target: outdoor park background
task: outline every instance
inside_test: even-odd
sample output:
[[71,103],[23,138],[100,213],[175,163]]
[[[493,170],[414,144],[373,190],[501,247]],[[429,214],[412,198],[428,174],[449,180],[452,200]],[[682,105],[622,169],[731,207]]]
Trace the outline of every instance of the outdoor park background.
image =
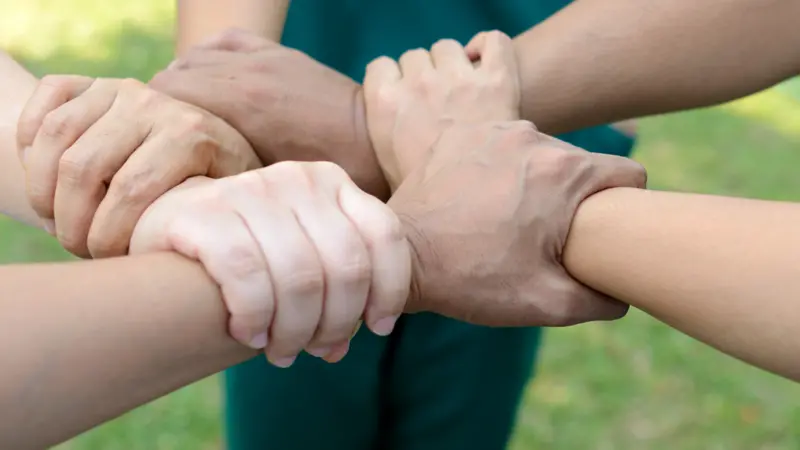
[[[727,358],[635,311],[624,320],[610,324],[595,324],[549,331],[537,377],[527,391],[512,449],[680,449],[771,450],[800,448],[800,387]],[[641,121],[641,139],[635,157],[648,167],[652,187],[657,188],[800,201],[800,81],[796,80],[761,94],[721,107]],[[97,0],[0,0],[0,46],[19,58],[38,75],[48,73],[77,73],[96,76],[135,77],[145,80],[171,60],[174,2],[151,0],[116,2]],[[219,378],[212,377],[157,401],[63,445],[59,450],[131,450],[220,449]],[[3,220],[0,224],[0,263],[25,262],[68,257],[49,237]]]

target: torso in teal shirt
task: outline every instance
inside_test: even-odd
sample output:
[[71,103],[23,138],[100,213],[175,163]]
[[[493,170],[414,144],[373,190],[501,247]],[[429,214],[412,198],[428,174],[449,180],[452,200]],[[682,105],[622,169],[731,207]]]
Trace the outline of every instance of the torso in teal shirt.
[[[262,356],[226,371],[226,417],[227,449],[232,450],[280,449],[285,450],[452,450],[461,449],[502,450],[506,447],[522,392],[531,374],[541,332],[536,328],[487,328],[466,324],[428,313],[402,317],[389,339],[375,336],[362,328],[352,342],[350,352],[343,361],[333,366],[303,354],[290,369],[278,369],[267,364]],[[381,55],[397,58],[409,48],[428,48],[440,38],[453,38],[465,43],[479,31],[499,29],[513,37],[548,17],[568,3],[561,0],[292,0],[285,30],[283,44],[300,50],[361,82],[367,63]],[[591,151],[628,155],[633,141],[608,127],[596,127],[561,137]]]

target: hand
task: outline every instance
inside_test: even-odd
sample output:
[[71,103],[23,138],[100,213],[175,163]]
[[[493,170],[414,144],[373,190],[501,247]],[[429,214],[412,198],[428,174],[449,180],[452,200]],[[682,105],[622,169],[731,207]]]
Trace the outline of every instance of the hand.
[[281,161],[332,161],[341,166],[362,189],[380,198],[388,199],[388,190],[367,135],[361,87],[347,77],[321,64],[304,54],[244,31],[233,30],[224,33],[197,47],[153,78],[150,85],[161,92],[208,110],[229,122],[248,139],[265,165]]
[[645,187],[646,173],[639,164],[626,158],[590,153],[540,133],[527,121],[452,126],[440,136],[427,164],[413,171],[394,194],[389,204],[401,220],[413,249],[414,273],[411,298],[407,311],[426,310],[474,323],[495,326],[565,326],[587,321],[616,319],[626,314],[627,306],[590,289],[573,279],[562,266],[561,257],[573,217],[580,203],[590,195],[610,187]]
[[22,112],[18,125],[18,147],[26,172],[28,197],[32,207],[67,250],[81,257],[107,257],[125,254],[135,225],[144,210],[163,193],[192,176],[222,177],[261,167],[259,160],[245,139],[222,120],[201,109],[161,94],[134,80],[98,79],[75,76],[48,76],[42,80]]
[[131,253],[171,250],[200,261],[219,285],[231,316],[228,330],[234,338],[254,348],[266,348],[266,355],[276,366],[287,367],[302,349],[330,361],[337,361],[347,352],[349,341],[362,315],[370,330],[380,335],[389,335],[407,300],[410,281],[409,249],[396,216],[385,204],[359,190],[340,167],[327,162],[307,163],[288,162],[220,180],[192,179],[157,200],[146,212],[136,227],[131,246]]
[[[511,39],[501,32],[480,33],[464,48],[456,41],[447,39],[436,42],[429,52],[419,49],[409,51],[402,55],[398,63],[387,57],[378,58],[368,65],[364,82],[368,129],[377,157],[392,190],[396,189],[408,173],[424,162],[437,139],[444,129],[454,123],[480,123],[493,120],[514,120],[519,119],[520,93],[515,54]],[[479,64],[473,66],[473,60],[479,60]]]

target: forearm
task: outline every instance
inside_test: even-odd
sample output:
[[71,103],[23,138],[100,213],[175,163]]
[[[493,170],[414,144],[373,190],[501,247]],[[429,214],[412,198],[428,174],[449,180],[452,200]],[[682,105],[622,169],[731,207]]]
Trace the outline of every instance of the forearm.
[[253,356],[253,352],[230,339],[226,332],[227,315],[217,288],[199,265],[171,253],[104,260],[55,264],[6,266],[0,268],[0,334],[5,345],[1,358],[0,390],[0,447],[20,449],[48,447],[169,392]]
[[800,221],[800,205],[796,204],[641,190],[613,189],[592,196],[582,204],[574,220],[565,253],[565,265],[574,276],[589,286],[641,309],[683,332],[745,361],[793,379],[800,380],[800,342],[797,325],[800,321],[800,242],[797,236],[797,225]]
[[10,216],[18,220],[37,227],[41,226],[40,221],[30,206],[25,191],[25,175],[17,154],[16,137],[17,120],[22,109],[33,92],[36,86],[37,80],[29,73],[4,52],[0,51],[0,98],[2,102],[0,106],[0,213]]
[[177,19],[176,54],[180,55],[193,46],[215,34],[229,28],[238,28],[253,32],[274,41],[279,41],[281,38],[290,0],[177,0]]
[[577,0],[554,16],[515,39],[523,89],[522,115],[549,135],[628,118],[709,105],[731,100],[760,90],[800,73],[800,2],[793,0],[726,0],[710,2],[687,0]]

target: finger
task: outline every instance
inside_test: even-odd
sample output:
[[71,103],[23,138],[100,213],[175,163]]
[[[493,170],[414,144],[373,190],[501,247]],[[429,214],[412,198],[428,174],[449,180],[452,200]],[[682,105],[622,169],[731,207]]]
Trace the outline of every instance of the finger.
[[65,151],[58,162],[53,210],[55,219],[57,237],[65,248],[77,255],[85,257],[90,256],[86,242],[92,220],[98,207],[106,194],[106,187],[131,154],[148,138],[152,125],[149,118],[143,114],[141,109],[133,106],[134,101],[126,100],[126,94],[120,92],[115,102],[106,114],[94,123],[70,148]]
[[551,306],[544,310],[556,312],[549,319],[548,326],[569,326],[596,320],[609,321],[625,317],[630,306],[592,289],[572,279],[563,269],[563,275],[559,278],[565,282],[550,285],[551,292],[542,294],[541,299],[545,299],[552,304]]
[[238,214],[231,210],[205,211],[201,214],[183,214],[170,227],[169,233],[172,244],[176,251],[201,262],[210,276],[219,284],[229,315],[229,332],[234,339],[252,348],[261,349],[267,344],[267,330],[274,308],[274,296],[269,270],[261,249],[247,225]]
[[[101,117],[109,110],[116,97],[116,85],[110,80],[98,80],[81,95],[70,100],[46,114],[25,156],[26,178],[26,188],[30,205],[41,218],[54,219],[54,198],[60,161],[64,152],[71,146]],[[54,224],[50,223],[48,227],[52,228]]]
[[[277,367],[289,367],[313,336],[321,315],[324,292],[324,276],[316,251],[292,211],[270,196],[263,181],[264,174],[267,168],[219,181],[223,183],[236,183],[241,189],[228,200],[249,227],[269,268],[273,285],[274,305],[268,341],[265,352],[268,359]],[[258,202],[251,201],[247,191],[251,192],[259,198]]]
[[451,39],[443,39],[436,42],[431,48],[430,54],[434,67],[439,70],[451,75],[461,74],[470,72],[474,69],[470,61],[464,48],[458,41]]
[[349,350],[350,346],[350,341],[346,341],[333,347],[331,351],[328,355],[323,358],[326,362],[331,363],[336,363],[342,360]]
[[309,353],[322,358],[329,353],[333,346],[350,339],[352,332],[364,311],[370,286],[371,273],[369,255],[358,231],[337,205],[338,189],[347,177],[343,170],[333,163],[313,163],[297,164],[305,173],[297,176],[306,178],[308,185],[299,187],[295,182],[292,190],[279,188],[281,201],[292,208],[305,232],[316,249],[324,273],[325,295],[321,319],[314,336],[308,347]]
[[59,75],[57,76],[46,76],[42,78],[34,92],[24,107],[20,115],[17,126],[17,139],[18,149],[21,153],[26,148],[31,146],[46,116],[57,108],[75,98],[88,89],[94,83],[94,78],[74,75]]
[[509,36],[499,31],[481,32],[473,38],[467,46],[466,49],[468,56],[472,61],[480,60],[480,69],[491,71],[501,70],[508,71],[514,74],[517,74],[517,62],[513,42]]
[[628,187],[644,189],[647,183],[647,172],[641,164],[629,158],[613,155],[591,153],[588,155],[592,158],[595,169],[594,175],[597,179],[597,183],[585,183],[592,188],[592,192],[587,192],[583,198],[585,198],[601,190],[616,187]]
[[427,71],[433,71],[433,65],[429,53],[424,49],[414,49],[406,52],[400,57],[399,62],[400,69],[402,73],[403,78],[417,78]]
[[[87,239],[87,248],[93,258],[103,258],[127,254],[131,236],[138,221],[146,209],[162,195],[188,178],[207,174],[213,154],[202,148],[206,143],[203,135],[199,133],[185,135],[178,138],[162,133],[147,138],[140,147],[136,148],[110,180],[107,191],[90,218]],[[59,191],[60,199],[67,205],[79,204],[80,199],[75,197],[83,194],[82,189],[71,186]],[[79,220],[76,214],[71,216],[72,220]],[[59,224],[64,213],[59,216]]]
[[371,281],[365,315],[366,323],[374,333],[383,336],[390,334],[405,306],[409,293],[411,278],[411,263],[409,245],[403,233],[399,220],[387,205],[360,190],[351,182],[345,182],[341,188],[339,195],[339,202],[343,211],[359,231],[367,247],[372,265]]
[[365,96],[369,99],[373,99],[382,97],[382,92],[385,93],[388,86],[393,86],[400,80],[402,75],[398,64],[392,59],[386,56],[382,56],[370,62],[366,68],[363,86]]

